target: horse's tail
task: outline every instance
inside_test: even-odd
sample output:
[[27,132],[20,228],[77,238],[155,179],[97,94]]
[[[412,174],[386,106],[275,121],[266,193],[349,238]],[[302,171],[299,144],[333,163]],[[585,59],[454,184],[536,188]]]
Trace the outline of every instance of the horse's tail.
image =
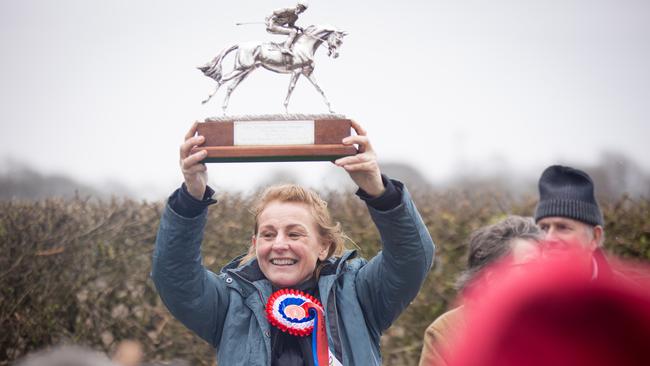
[[211,78],[220,83],[222,78],[222,72],[221,63],[224,57],[229,53],[239,47],[237,44],[228,47],[223,49],[214,59],[202,66],[196,67],[200,70],[207,76]]

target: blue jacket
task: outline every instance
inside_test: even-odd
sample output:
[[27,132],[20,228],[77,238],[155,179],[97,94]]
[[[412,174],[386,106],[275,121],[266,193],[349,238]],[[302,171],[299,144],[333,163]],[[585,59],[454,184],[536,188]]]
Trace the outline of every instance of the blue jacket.
[[[182,217],[167,206],[162,216],[153,257],[152,277],[162,299],[172,314],[190,329],[217,349],[218,365],[269,365],[271,357],[271,330],[264,311],[265,304],[272,291],[271,283],[263,277],[255,259],[238,268],[238,257],[223,268],[218,275],[202,266],[200,248],[207,215],[206,211],[194,219]],[[381,365],[380,336],[416,296],[432,264],[434,252],[434,244],[406,189],[402,187],[402,202],[395,208],[384,212],[368,207],[370,214],[380,233],[384,249],[369,261],[356,257],[356,251],[346,251],[342,257],[329,259],[318,280],[320,299],[324,306],[330,351],[345,365]]]

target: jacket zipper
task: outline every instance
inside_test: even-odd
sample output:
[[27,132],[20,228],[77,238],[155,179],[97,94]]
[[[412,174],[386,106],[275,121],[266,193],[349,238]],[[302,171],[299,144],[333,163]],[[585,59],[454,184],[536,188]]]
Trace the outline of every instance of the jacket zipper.
[[344,359],[343,352],[343,344],[340,335],[340,329],[338,317],[338,310],[337,305],[336,292],[334,289],[339,278],[342,274],[340,271],[336,276],[333,283],[332,287],[330,290],[333,296],[334,300],[334,320],[336,323],[336,328],[337,330],[336,335],[338,339],[338,343],[340,346],[341,356],[341,360],[339,360],[342,364],[343,362],[343,357]]

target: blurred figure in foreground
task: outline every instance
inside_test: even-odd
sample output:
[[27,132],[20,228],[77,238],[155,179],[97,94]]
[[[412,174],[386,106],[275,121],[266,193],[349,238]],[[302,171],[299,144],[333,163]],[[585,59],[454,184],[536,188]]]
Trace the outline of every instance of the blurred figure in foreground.
[[559,366],[650,365],[650,353],[647,348],[650,337],[650,270],[646,265],[610,262],[614,271],[631,269],[636,273],[643,273],[644,280],[635,282],[620,281],[613,277],[599,277],[598,281],[593,281],[591,268],[574,264],[584,258],[587,248],[573,248],[565,250],[564,255],[540,258],[526,265],[525,271],[512,272],[512,268],[503,264],[490,270],[490,286],[472,289],[470,297],[473,305],[466,313],[466,321],[473,326],[465,329],[451,353],[449,364],[453,366],[524,365],[534,366],[549,365]]
[[[518,216],[510,216],[499,223],[481,228],[472,233],[468,242],[468,249],[467,270],[459,277],[458,286],[463,290],[480,285],[474,281],[480,274],[486,271],[486,267],[507,256],[511,265],[522,264],[538,256],[538,242],[542,236],[542,232],[535,224],[532,219]],[[443,314],[434,321],[425,331],[420,366],[447,365],[448,351],[466,325],[464,314],[466,305],[461,305]]]
[[610,276],[612,272],[602,249],[605,236],[603,215],[595,198],[593,181],[588,174],[580,170],[564,166],[554,165],[547,168],[542,174],[538,182],[539,192],[539,201],[535,213],[535,221],[545,233],[545,239],[551,245],[564,247],[569,246],[575,246],[585,249],[585,258],[575,258],[580,262],[587,262],[587,265],[591,266],[593,279]]
[[41,351],[28,355],[16,364],[18,366],[118,366],[109,360],[107,356],[99,352],[76,346],[61,346]]
[[112,358],[114,362],[121,366],[139,366],[141,363],[144,356],[142,346],[139,341],[129,340],[124,340],[119,343]]

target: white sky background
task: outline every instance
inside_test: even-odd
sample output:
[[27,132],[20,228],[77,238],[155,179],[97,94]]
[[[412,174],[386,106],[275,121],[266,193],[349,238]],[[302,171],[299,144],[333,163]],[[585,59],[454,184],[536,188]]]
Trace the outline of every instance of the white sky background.
[[[537,176],[543,167],[561,159],[587,164],[597,162],[601,150],[619,151],[650,170],[647,141],[650,136],[650,2],[646,0],[542,0],[371,1],[313,0],[297,24],[332,24],[348,32],[338,59],[328,58],[324,49],[317,51],[315,75],[335,110],[359,121],[368,131],[381,160],[409,162],[435,182],[462,171],[488,171],[499,163]],[[151,198],[164,196],[182,181],[178,166],[178,147],[191,122],[219,114],[225,87],[206,106],[200,103],[216,85],[196,69],[234,41],[284,41],[284,37],[267,34],[263,25],[235,26],[237,21],[262,21],[273,9],[295,4],[287,0],[188,1],[0,0],[0,159],[10,157],[47,173],[67,174],[86,182],[121,181]],[[248,189],[279,170],[289,170],[310,185],[323,185],[337,168],[328,163],[267,163],[259,164],[210,164],[211,184],[228,189]],[[281,113],[289,77],[258,68],[232,95],[229,114]],[[290,112],[325,113],[326,107],[307,79],[300,79],[292,97]]]

